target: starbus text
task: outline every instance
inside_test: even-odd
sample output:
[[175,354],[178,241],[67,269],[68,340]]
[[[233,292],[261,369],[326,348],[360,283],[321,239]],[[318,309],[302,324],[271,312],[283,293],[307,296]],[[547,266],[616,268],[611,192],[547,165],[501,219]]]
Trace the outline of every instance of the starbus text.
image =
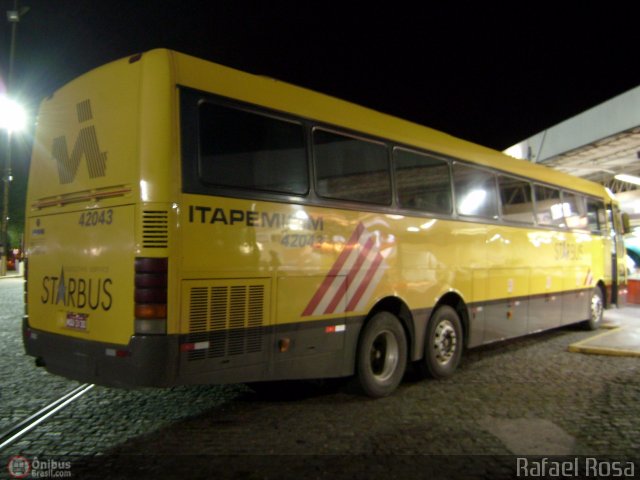
[[113,297],[110,290],[113,283],[111,278],[86,278],[65,277],[64,268],[59,276],[44,276],[42,282],[43,292],[41,296],[41,303],[56,305],[62,304],[66,307],[84,308],[87,307],[93,310],[101,309],[107,311],[111,309]]

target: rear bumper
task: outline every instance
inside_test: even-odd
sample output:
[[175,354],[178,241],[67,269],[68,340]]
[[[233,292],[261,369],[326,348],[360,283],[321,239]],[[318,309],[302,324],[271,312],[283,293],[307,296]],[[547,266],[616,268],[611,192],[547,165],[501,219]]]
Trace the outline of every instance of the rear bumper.
[[44,366],[50,373],[63,376],[78,381],[106,386],[127,387],[164,387],[174,385],[176,381],[179,357],[179,337],[166,335],[132,336],[127,345],[117,345],[74,338],[33,329],[29,325],[27,316],[23,320],[23,340],[26,354],[35,357],[40,365]]

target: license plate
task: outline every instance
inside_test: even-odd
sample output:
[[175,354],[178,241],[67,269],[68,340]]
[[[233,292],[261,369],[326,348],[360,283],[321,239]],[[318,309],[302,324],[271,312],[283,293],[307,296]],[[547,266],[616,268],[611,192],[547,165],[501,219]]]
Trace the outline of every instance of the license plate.
[[66,318],[65,327],[77,330],[86,331],[87,329],[87,324],[88,314],[68,312]]

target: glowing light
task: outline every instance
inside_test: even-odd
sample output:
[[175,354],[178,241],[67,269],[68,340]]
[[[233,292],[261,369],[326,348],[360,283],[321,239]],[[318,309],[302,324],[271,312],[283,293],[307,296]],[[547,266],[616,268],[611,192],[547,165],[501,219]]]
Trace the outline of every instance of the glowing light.
[[517,144],[512,146],[505,150],[504,151],[505,154],[518,159],[526,159],[526,157],[523,148],[521,144]]
[[12,132],[20,131],[26,128],[27,122],[27,115],[24,109],[21,105],[5,96],[0,96],[0,128]]
[[430,220],[420,226],[420,229],[424,230],[428,230],[429,229],[435,225],[437,221],[436,219],[431,219],[433,220]]
[[149,201],[149,185],[147,181],[141,180],[140,183],[140,187],[141,197],[142,201]]
[[626,174],[619,174],[614,176],[614,178],[621,181],[637,185],[640,185],[640,177],[635,176]]
[[248,242],[244,242],[239,245],[239,250],[242,254],[247,255],[251,254],[254,250],[253,246],[249,243]]
[[469,192],[464,198],[460,204],[459,209],[459,213],[465,215],[472,215],[478,211],[484,202],[487,196],[487,192],[483,189],[477,189]]
[[551,212],[552,218],[553,220],[557,220],[563,218],[567,212],[568,210],[569,214],[571,210],[569,205],[566,203],[559,203],[551,205]]
[[309,215],[303,210],[297,210],[293,216],[290,220],[289,225],[290,230],[296,231],[300,231],[305,229],[305,225],[309,219]]

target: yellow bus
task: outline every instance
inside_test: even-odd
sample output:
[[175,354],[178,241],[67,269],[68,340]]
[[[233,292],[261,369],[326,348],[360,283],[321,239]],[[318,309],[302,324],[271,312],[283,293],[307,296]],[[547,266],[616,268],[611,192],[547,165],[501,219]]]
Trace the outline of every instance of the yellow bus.
[[604,306],[624,296],[625,271],[611,253],[621,248],[620,223],[615,203],[602,186],[505,155],[440,132],[273,79],[250,74],[160,48],[107,64],[77,78],[41,102],[27,194],[27,310],[23,323],[25,351],[50,372],[81,381],[114,386],[167,386],[196,383],[230,383],[354,376],[364,393],[374,397],[387,396],[398,386],[410,361],[436,379],[453,374],[464,349],[577,322],[598,328]]

